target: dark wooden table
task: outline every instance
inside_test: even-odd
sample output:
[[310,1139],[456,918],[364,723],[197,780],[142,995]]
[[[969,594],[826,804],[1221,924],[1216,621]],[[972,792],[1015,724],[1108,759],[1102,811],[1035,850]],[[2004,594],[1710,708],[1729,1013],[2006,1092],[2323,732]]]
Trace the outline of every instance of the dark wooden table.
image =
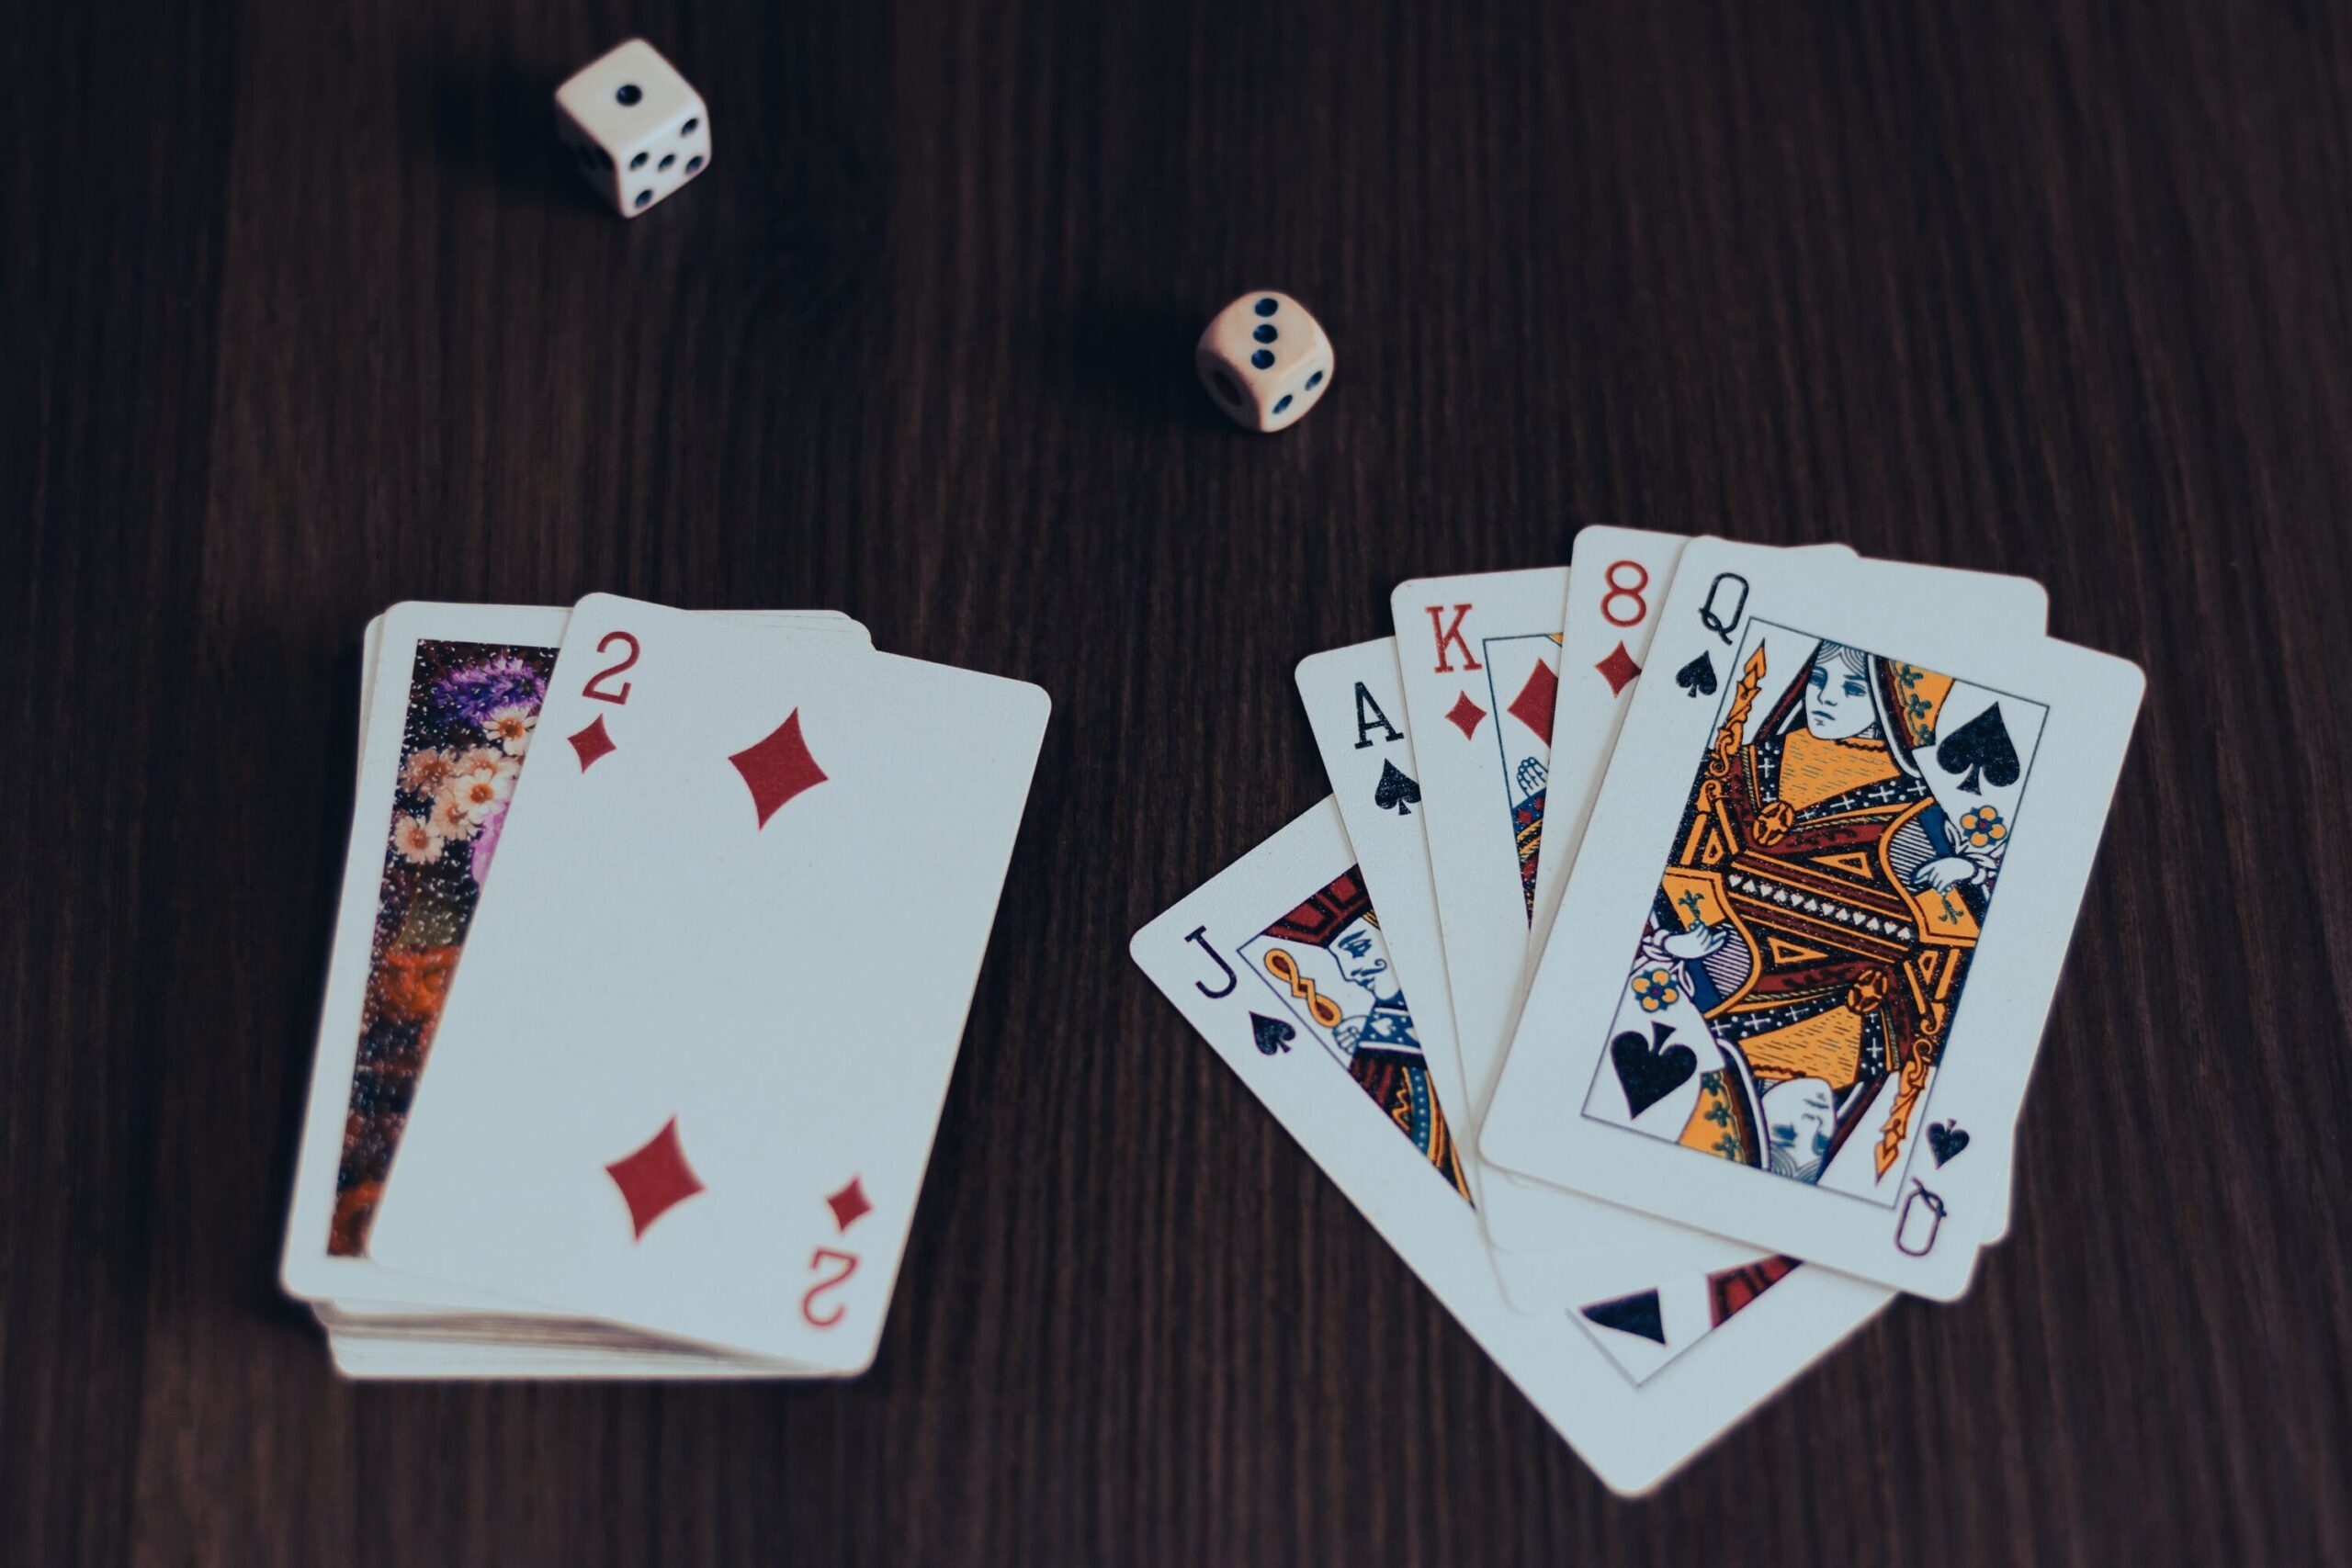
[[[2310,5],[1545,6],[558,5],[94,0],[30,9],[0,29],[0,247],[6,918],[0,953],[0,1558],[46,1563],[1869,1562],[2303,1562],[2352,1560],[2352,1163],[2346,1156],[2352,683],[2335,664],[2352,614],[2352,46],[2342,8]],[[2058,634],[2143,662],[2150,694],[2024,1122],[2016,1230],[1959,1305],[1901,1303],[1646,1504],[1613,1501],[1125,958],[1126,934],[1325,792],[1289,674],[1303,653],[1374,635],[1403,576],[1557,562],[1577,526],[1605,519],[2036,575]],[[564,603],[600,588],[695,606],[839,605],[890,649],[1042,682],[1057,710],[877,1369],[842,1387],[349,1387],[274,1275],[349,797],[359,628],[397,598]],[[546,98],[561,74],[634,28],[656,39],[707,93],[718,145],[710,176],[635,223],[599,213],[554,152]],[[1264,283],[1309,299],[1340,347],[1333,396],[1284,437],[1237,434],[1191,381],[1189,343],[1216,304]]]

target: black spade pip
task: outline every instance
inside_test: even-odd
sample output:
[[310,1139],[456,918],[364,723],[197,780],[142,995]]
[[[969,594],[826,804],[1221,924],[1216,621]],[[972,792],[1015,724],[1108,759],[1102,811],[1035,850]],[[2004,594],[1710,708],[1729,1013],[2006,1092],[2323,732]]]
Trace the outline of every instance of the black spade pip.
[[1695,1053],[1687,1045],[1668,1043],[1673,1029],[1667,1023],[1652,1021],[1653,1039],[1645,1042],[1637,1031],[1621,1032],[1611,1043],[1611,1057],[1633,1115],[1636,1119],[1693,1076],[1697,1064]]
[[1939,766],[1951,773],[1966,773],[1957,787],[1967,794],[1981,794],[1983,783],[1988,780],[1996,788],[2005,788],[2016,783],[2019,775],[2019,761],[1996,703],[1942,741],[1936,751]]
[[1250,1015],[1254,1042],[1258,1050],[1263,1055],[1271,1055],[1288,1052],[1296,1033],[1295,1025],[1251,1011]]
[[1375,787],[1374,802],[1377,808],[1384,810],[1395,809],[1400,816],[1411,816],[1410,806],[1420,801],[1421,794],[1417,783],[1396,767],[1393,761],[1385,761],[1383,773]]
[[1676,678],[1678,685],[1691,697],[1714,694],[1718,688],[1718,681],[1707,652],[1703,649],[1679,671]]

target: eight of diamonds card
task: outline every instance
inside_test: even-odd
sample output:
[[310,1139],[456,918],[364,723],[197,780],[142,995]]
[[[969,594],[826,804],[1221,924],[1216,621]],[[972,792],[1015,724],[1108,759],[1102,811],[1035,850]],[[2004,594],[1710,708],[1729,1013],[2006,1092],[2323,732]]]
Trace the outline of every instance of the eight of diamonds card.
[[523,780],[376,1221],[370,1251],[386,1267],[710,1346],[846,1371],[865,1366],[875,1348],[1047,716],[1045,694],[1023,683],[887,655],[779,642],[757,629],[599,594],[575,607]]
[[2129,663],[2056,642],[2002,635],[1964,615],[1879,591],[1866,570],[1847,579],[1776,551],[1708,539],[1687,547],[1653,646],[1652,664],[1673,669],[1704,653],[1718,680],[1713,701],[1651,681],[1635,693],[1480,1144],[1489,1161],[1573,1189],[1925,1295],[1958,1296],[2007,1190],[2007,1144],[2131,731],[2143,682]]
[[[1582,838],[1586,820],[1633,690],[1648,662],[1651,639],[1687,536],[1598,524],[1581,529],[1572,544],[1548,761],[1548,784],[1536,861],[1531,954],[1541,952]],[[1713,679],[1702,661],[1669,672],[1680,686],[1698,689]],[[1847,546],[1832,545],[1799,548],[1849,558],[1854,555]]]

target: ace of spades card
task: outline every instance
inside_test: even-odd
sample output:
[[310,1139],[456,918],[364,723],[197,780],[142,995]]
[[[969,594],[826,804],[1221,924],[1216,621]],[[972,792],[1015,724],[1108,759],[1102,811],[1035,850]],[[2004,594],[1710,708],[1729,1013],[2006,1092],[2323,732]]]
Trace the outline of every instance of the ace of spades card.
[[2129,663],[2060,643],[1996,634],[1913,596],[1874,591],[1869,562],[1827,571],[1772,551],[1709,538],[1686,548],[1652,653],[1661,670],[1708,649],[1726,664],[1714,700],[1694,702],[1677,685],[1645,682],[1636,694],[1601,789],[1580,856],[1524,1010],[1480,1150],[1494,1164],[1913,1292],[1950,1299],[1964,1292],[1980,1243],[2004,1201],[2015,1117],[2132,728],[2143,680]]
[[577,605],[538,719],[537,761],[523,777],[375,1223],[369,1251],[383,1266],[695,1343],[844,1372],[871,1362],[1047,716],[1045,694],[1018,682],[876,653],[777,644],[760,631],[598,594]]
[[[1408,986],[1417,1042],[1430,1063],[1440,1100],[1448,1109],[1459,1107],[1467,1097],[1455,1038],[1436,908],[1418,806],[1420,798],[1410,739],[1401,727],[1405,711],[1392,638],[1382,639],[1308,657],[1296,667],[1295,679],[1349,838],[1358,845],[1360,870],[1377,895],[1382,943],[1400,986]],[[1474,1159],[1463,1159],[1468,1192],[1476,1200],[1479,1180]]]

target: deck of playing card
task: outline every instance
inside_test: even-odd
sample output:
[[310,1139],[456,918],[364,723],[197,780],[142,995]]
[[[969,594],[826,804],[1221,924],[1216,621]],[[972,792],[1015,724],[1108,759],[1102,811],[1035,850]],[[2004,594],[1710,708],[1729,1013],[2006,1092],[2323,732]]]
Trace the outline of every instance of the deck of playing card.
[[354,823],[282,1267],[285,1288],[314,1305],[343,1372],[353,1377],[831,1377],[857,1374],[874,1359],[1047,717],[1045,693],[1021,682],[876,652],[863,626],[833,612],[692,613],[594,594],[566,609],[403,603],[368,628]]
[[1564,568],[1407,581],[1392,596],[1394,636],[1306,659],[1296,678],[1334,795],[1136,935],[1136,959],[1607,1483],[1629,1495],[1654,1485],[1902,1292],[1950,1300],[2007,1229],[2014,1126],[2141,697],[2138,669],[2045,636],[2046,595],[2031,581],[1864,559],[1840,546],[1780,549],[1611,527],[1586,528]]

